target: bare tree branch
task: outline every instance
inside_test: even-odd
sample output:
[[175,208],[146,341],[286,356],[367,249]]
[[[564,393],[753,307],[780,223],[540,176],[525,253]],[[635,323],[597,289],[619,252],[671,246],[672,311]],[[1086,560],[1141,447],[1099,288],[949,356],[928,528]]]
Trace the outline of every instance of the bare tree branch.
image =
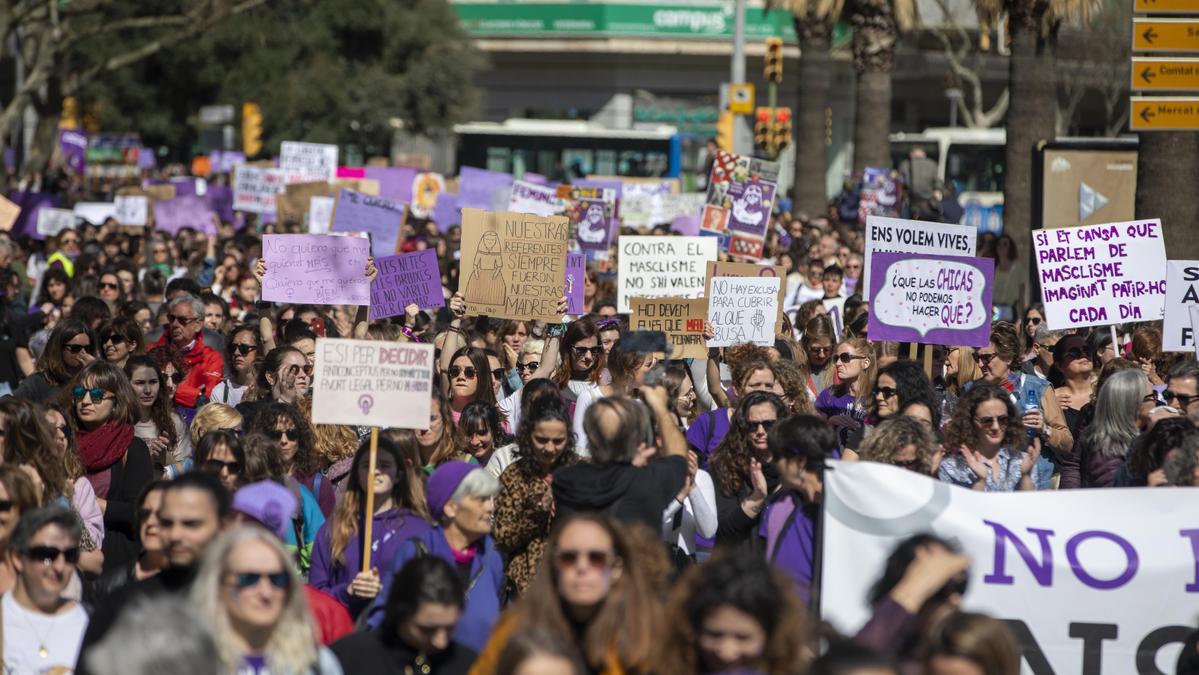
[[70,34],[66,39],[64,46],[72,45],[93,37],[128,30],[145,29],[172,26],[185,26],[198,19],[195,15],[172,15],[157,17],[139,17],[104,23],[89,29]]
[[[933,31],[933,35],[941,42],[944,54],[954,78],[969,89],[957,101],[957,108],[968,128],[990,128],[1003,119],[1009,105],[1009,93],[1006,87],[995,104],[988,110],[985,105],[982,79],[980,73],[982,66],[981,56],[975,52],[974,67],[967,66],[965,62],[971,51],[972,42],[968,33],[956,20],[951,11],[946,0],[934,0],[942,13],[942,23],[938,30]],[[955,47],[954,35],[959,46]]]

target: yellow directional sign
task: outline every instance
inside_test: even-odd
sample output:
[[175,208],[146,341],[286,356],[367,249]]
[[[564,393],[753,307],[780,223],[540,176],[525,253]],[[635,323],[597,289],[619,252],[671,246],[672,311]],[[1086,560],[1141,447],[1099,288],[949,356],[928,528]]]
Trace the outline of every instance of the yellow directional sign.
[[1133,57],[1132,61],[1131,74],[1131,89],[1149,91],[1199,91],[1199,59],[1173,58]]
[[1134,12],[1157,13],[1190,13],[1199,14],[1199,0],[1134,0]]
[[1199,130],[1199,97],[1141,97],[1133,96],[1130,105],[1130,131],[1160,131],[1173,130],[1192,131]]
[[1171,18],[1157,19],[1133,18],[1133,50],[1143,52],[1199,52],[1199,19],[1175,19]]

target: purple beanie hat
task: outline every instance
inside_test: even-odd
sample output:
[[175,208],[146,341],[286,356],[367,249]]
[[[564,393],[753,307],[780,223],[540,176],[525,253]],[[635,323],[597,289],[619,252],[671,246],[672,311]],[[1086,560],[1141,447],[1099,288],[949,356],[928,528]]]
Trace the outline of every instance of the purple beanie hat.
[[247,485],[237,490],[233,497],[232,507],[234,511],[244,514],[256,521],[285,541],[297,508],[297,499],[290,489],[272,481],[263,481]]
[[462,461],[449,461],[437,467],[427,482],[427,500],[430,512],[436,522],[441,520],[443,509],[464,479],[471,472],[481,468],[477,465]]

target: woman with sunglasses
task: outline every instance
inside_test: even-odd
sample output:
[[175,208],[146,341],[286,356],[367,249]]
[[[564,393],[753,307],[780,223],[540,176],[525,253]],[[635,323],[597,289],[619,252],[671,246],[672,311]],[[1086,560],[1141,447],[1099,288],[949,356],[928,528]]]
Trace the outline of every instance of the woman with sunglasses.
[[237,406],[242,400],[255,378],[255,369],[263,353],[261,339],[256,328],[248,324],[243,324],[233,328],[228,334],[226,341],[225,363],[226,367],[225,378],[215,386],[210,397],[212,401],[220,402],[232,406]]
[[599,513],[577,513],[559,521],[548,538],[538,571],[521,600],[503,615],[471,671],[475,675],[502,675],[497,665],[508,644],[519,636],[538,629],[573,647],[585,663],[588,672],[605,674],[653,672],[654,658],[662,647],[663,613],[660,596],[652,581],[652,566],[665,561],[649,560],[648,556],[661,556],[660,548],[641,549],[627,528],[620,528]]
[[874,381],[875,361],[871,344],[864,338],[853,337],[847,338],[837,345],[833,359],[834,367],[838,382],[820,393],[815,402],[815,410],[827,417],[847,416],[859,420],[864,419],[870,395],[870,384]]
[[534,374],[540,367],[541,355],[544,349],[544,341],[539,339],[528,339],[523,343],[516,367],[519,373],[521,386],[497,403],[497,407],[506,422],[507,428],[513,430],[518,428],[523,388],[525,384],[532,380]]
[[316,477],[320,474],[320,459],[316,452],[311,426],[303,414],[295,405],[277,402],[269,404],[258,413],[250,430],[263,434],[278,444],[285,473],[310,490],[317,499],[322,514],[327,518],[332,514],[336,499],[331,482]]
[[1045,321],[1045,314],[1043,305],[1039,302],[1034,302],[1025,310],[1020,327],[1020,339],[1022,358],[1023,363],[1035,357],[1036,353],[1034,345],[1037,330]]
[[115,314],[118,308],[125,302],[126,298],[122,283],[115,270],[106,270],[100,274],[98,282],[97,292],[98,297],[106,303],[111,311]]
[[[934,474],[936,469],[934,458],[940,454],[935,438],[930,430],[917,420],[906,416],[900,415],[884,421],[876,427],[870,435],[866,437],[857,452],[861,460],[893,465],[927,476]],[[909,407],[924,406],[920,403],[912,403]]]
[[41,501],[33,482],[26,471],[13,465],[0,465],[0,593],[10,593],[15,582],[15,573],[9,552],[12,535],[22,515],[38,507]]
[[913,403],[923,403],[931,410],[936,403],[931,384],[923,370],[918,364],[908,361],[897,361],[879,369],[875,383],[871,391],[871,402],[865,421],[848,428],[842,427],[838,431],[846,459],[856,459],[856,451],[877,425],[886,420],[901,415],[903,410]]
[[120,368],[124,368],[129,358],[134,355],[139,355],[145,353],[145,343],[141,328],[134,319],[118,316],[103,322],[98,332],[103,359],[114,364]]
[[[733,393],[738,401],[753,392],[775,392],[777,384],[772,364],[759,353],[765,350],[756,348],[743,357],[739,357],[735,348],[728,351],[732,380]],[[733,405],[714,409],[697,417],[686,433],[688,444],[698,455],[701,467],[707,466],[709,459],[729,431],[730,423],[735,411]],[[720,381],[710,367],[709,372],[709,387]]]
[[195,448],[195,466],[197,470],[215,473],[231,495],[244,482],[242,478],[243,470],[246,465],[246,458],[241,441],[235,432],[225,429],[216,429],[205,433],[199,439]]
[[[308,584],[332,596],[356,617],[377,598],[382,587],[378,567],[392,560],[401,544],[430,530],[431,526],[414,508],[414,498],[421,493],[408,484],[409,477],[400,444],[381,436],[378,441],[375,475],[369,475],[370,441],[362,443],[354,457],[350,481],[331,518],[318,530]],[[371,553],[372,567],[369,572],[362,572],[363,536],[367,491],[372,485],[375,496],[372,523]],[[415,440],[410,430],[401,430],[407,443],[414,444]]]
[[278,675],[332,675],[342,671],[331,651],[315,643],[316,630],[309,612],[304,588],[286,551],[271,533],[258,526],[238,526],[219,536],[206,550],[190,592],[190,600],[208,626],[212,626],[225,673],[270,673]]
[[140,408],[137,398],[125,374],[108,362],[97,361],[89,365],[74,378],[68,391],[74,404],[71,408],[71,422],[76,430],[77,449],[86,477],[94,489],[104,515],[105,531],[103,546],[105,570],[122,566],[136,558],[137,549],[135,544],[136,524],[134,505],[138,495],[156,476],[148,447],[135,433],[134,425],[139,417]]
[[768,392],[752,392],[741,399],[733,415],[729,430],[710,458],[708,468],[716,488],[716,506],[718,525],[716,539],[718,548],[729,550],[740,548],[750,543],[764,508],[767,496],[778,484],[778,474],[773,465],[768,441],[770,430],[785,415],[786,409],[779,396]]
[[175,411],[172,390],[157,363],[149,356],[135,356],[128,359],[124,369],[138,401],[138,420],[134,427],[136,436],[144,441],[150,452],[156,472],[161,473],[166,467],[179,466],[190,463],[192,455],[192,445],[187,426]]
[[1039,468],[1036,461],[1041,451],[1040,439],[1035,437],[1030,445],[1009,392],[998,386],[984,383],[972,387],[960,401],[946,428],[946,453],[936,471],[940,480],[977,491],[1004,492],[1035,489]]
[[257,376],[253,387],[247,391],[240,403],[235,406],[245,419],[247,427],[251,425],[259,409],[272,402],[295,403],[301,398],[307,398],[313,372],[301,350],[288,346],[271,349],[258,367]]
[[12,395],[41,405],[49,400],[82,369],[96,359],[96,341],[91,330],[77,320],[67,319],[59,322],[52,331],[38,361],[38,370],[24,379]]
[[834,369],[832,363],[836,333],[832,320],[826,314],[819,314],[812,317],[804,327],[801,345],[806,355],[809,373],[809,394],[813,400],[825,389],[834,383]]
[[[485,351],[474,347],[464,347],[457,350],[451,358],[450,365],[446,370],[443,380],[443,386],[449,398],[453,421],[457,423],[464,408],[471,402],[480,401],[493,405],[496,401],[494,384],[496,379]],[[497,369],[500,381],[504,376],[503,368]]]
[[1062,384],[1055,389],[1055,396],[1063,413],[1068,428],[1073,436],[1081,433],[1084,419],[1083,410],[1094,401],[1096,390],[1096,369],[1091,356],[1087,351],[1085,338],[1079,335],[1068,335],[1061,338],[1053,349],[1053,369],[1060,373]]

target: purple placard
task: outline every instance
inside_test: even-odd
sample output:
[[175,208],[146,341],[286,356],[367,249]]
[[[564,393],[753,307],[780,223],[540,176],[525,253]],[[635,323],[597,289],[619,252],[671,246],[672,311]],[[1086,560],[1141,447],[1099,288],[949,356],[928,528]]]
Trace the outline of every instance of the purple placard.
[[330,227],[330,232],[368,232],[371,236],[371,253],[377,258],[394,254],[407,207],[403,203],[342,188],[337,198]]
[[235,167],[244,164],[246,160],[243,152],[235,151],[212,150],[209,155],[211,170],[212,173],[229,173],[233,171]]
[[152,148],[140,147],[138,155],[138,165],[139,169],[155,169],[157,166],[156,158]]
[[696,236],[700,235],[700,220],[698,216],[694,215],[682,215],[675,218],[671,224],[671,231],[686,236]]
[[495,191],[503,189],[510,189],[514,181],[512,174],[491,171],[474,167],[462,166],[459,178],[459,200],[458,207],[463,208],[475,208],[491,211],[503,210],[507,208],[508,196],[503,196],[502,205],[498,210],[494,195]]
[[58,208],[60,203],[60,195],[48,193],[32,193],[20,191],[10,191],[7,195],[8,199],[22,208],[10,231],[10,236],[14,238],[24,235],[40,240],[45,237],[38,233],[36,227],[38,211],[42,208]]
[[403,315],[407,306],[415,302],[423,310],[445,307],[436,249],[426,249],[410,253],[376,258],[375,263],[379,274],[371,287],[370,321]]
[[230,223],[234,222],[233,199],[233,192],[231,187],[227,185],[213,184],[208,184],[205,198],[210,208],[219,215],[223,222]]
[[587,251],[607,251],[611,244],[616,221],[612,216],[613,207],[601,198],[578,197],[573,199],[572,210],[572,218],[577,224],[577,239],[580,249]]
[[379,196],[391,200],[406,202],[410,202],[412,198],[412,183],[419,170],[414,168],[406,167],[366,167],[364,171],[365,178],[378,181],[379,185]]
[[568,302],[567,314],[578,316],[584,314],[584,292],[586,268],[586,255],[582,253],[568,253],[566,263],[566,281],[565,292]]
[[156,202],[152,205],[156,229],[164,230],[175,236],[183,227],[190,227],[199,232],[215,235],[217,231],[213,218],[213,212],[210,208],[206,199],[193,194]]
[[86,167],[86,152],[88,141],[87,132],[71,129],[61,129],[59,133],[59,144],[67,169],[74,174],[80,176],[84,174]]
[[549,183],[548,178],[543,175],[531,172],[525,172],[521,179],[526,182],[541,185],[548,185]]
[[451,226],[461,225],[461,214],[459,204],[459,195],[454,193],[440,192],[437,196],[436,203],[432,215],[432,220],[437,224],[439,231],[446,232]]
[[773,204],[776,187],[774,183],[763,181],[747,180],[730,182],[727,195],[732,199],[732,206],[729,211],[728,229],[749,234],[761,238],[765,236],[770,220],[771,205]]
[[177,177],[170,179],[169,184],[175,186],[175,197],[195,196],[198,194],[197,187],[197,178],[191,177]]
[[950,346],[984,347],[989,343],[994,261],[989,258],[943,256],[877,252],[872,255],[870,281],[872,301],[867,333],[872,341],[914,342]]
[[267,266],[262,288],[263,299],[267,301],[310,304],[341,304],[368,305],[370,300],[370,283],[365,271],[371,247],[368,240],[361,237],[325,235],[284,234],[263,236],[263,258]]
[[622,198],[623,192],[623,181],[615,180],[591,179],[587,178],[585,179],[578,179],[571,181],[572,187],[580,187],[606,189],[611,189],[615,191],[615,198],[617,202]]

